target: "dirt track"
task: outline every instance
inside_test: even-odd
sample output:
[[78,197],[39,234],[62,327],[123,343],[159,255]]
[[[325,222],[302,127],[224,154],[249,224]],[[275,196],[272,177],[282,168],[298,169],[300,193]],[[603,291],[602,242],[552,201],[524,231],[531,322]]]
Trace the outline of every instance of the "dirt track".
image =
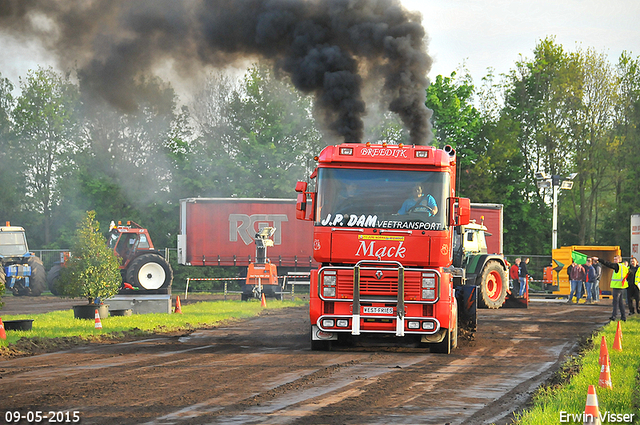
[[476,340],[462,340],[460,348],[450,355],[435,355],[409,346],[392,348],[369,346],[348,347],[330,352],[309,351],[308,334],[309,324],[306,308],[266,310],[260,317],[211,330],[201,330],[185,336],[163,337],[116,344],[92,345],[66,351],[0,362],[0,413],[38,411],[78,411],[83,424],[239,424],[244,423],[281,424],[458,424],[509,423],[512,412],[523,407],[536,387],[549,378],[567,356],[575,351],[579,342],[605,323],[610,311],[609,300],[597,306],[533,303],[529,309],[480,310]]

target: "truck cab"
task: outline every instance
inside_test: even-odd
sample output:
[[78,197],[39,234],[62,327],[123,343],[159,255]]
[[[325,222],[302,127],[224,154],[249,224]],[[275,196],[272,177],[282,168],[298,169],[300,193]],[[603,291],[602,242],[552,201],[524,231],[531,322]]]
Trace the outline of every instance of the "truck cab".
[[454,228],[469,222],[469,199],[456,197],[454,188],[456,165],[455,151],[448,146],[445,150],[427,146],[377,145],[369,144],[344,144],[325,148],[317,159],[319,164],[311,176],[316,182],[316,190],[308,191],[306,182],[299,182],[296,189],[299,193],[297,205],[298,218],[314,221],[314,259],[322,265],[311,273],[310,308],[312,348],[326,349],[343,335],[388,334],[400,337],[415,336],[420,343],[428,344],[433,351],[448,353],[457,343],[457,302],[450,271]]

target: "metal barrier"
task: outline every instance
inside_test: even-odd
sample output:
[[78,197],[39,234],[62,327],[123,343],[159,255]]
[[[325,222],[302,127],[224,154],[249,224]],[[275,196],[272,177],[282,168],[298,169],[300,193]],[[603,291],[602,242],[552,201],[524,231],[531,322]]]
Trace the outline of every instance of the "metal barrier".
[[[276,292],[276,294],[287,294],[284,290],[287,284],[291,285],[291,291],[289,292],[292,300],[295,300],[295,285],[309,286],[311,282],[307,281],[300,282],[296,281],[288,281],[288,278],[292,278],[296,279],[302,277],[309,277],[311,273],[299,272],[291,272],[285,276],[278,276],[278,279],[283,279],[282,290],[281,292]],[[235,294],[242,293],[242,291],[228,291],[228,282],[236,280],[245,280],[246,278],[242,277],[232,278],[226,277],[228,278],[187,278],[186,283],[184,299],[188,299],[188,290],[190,281],[224,281],[224,300],[227,301],[227,294]]]

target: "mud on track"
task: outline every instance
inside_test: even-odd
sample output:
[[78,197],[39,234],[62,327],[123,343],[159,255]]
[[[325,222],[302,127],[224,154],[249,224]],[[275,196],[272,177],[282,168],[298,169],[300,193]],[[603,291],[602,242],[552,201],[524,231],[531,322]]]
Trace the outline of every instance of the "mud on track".
[[578,344],[606,322],[610,312],[610,302],[603,301],[598,305],[577,305],[534,303],[527,309],[479,310],[478,333],[474,340],[460,340],[461,346],[450,355],[432,354],[410,346],[396,347],[364,346],[346,347],[330,352],[312,352],[309,348],[309,323],[306,307],[266,311],[259,317],[214,329],[197,331],[189,335],[148,339],[116,344],[94,344],[61,352],[0,361],[0,414],[10,411],[79,411],[82,424],[454,424],[511,423],[510,415],[527,403],[532,392],[556,370],[567,356],[575,352]]

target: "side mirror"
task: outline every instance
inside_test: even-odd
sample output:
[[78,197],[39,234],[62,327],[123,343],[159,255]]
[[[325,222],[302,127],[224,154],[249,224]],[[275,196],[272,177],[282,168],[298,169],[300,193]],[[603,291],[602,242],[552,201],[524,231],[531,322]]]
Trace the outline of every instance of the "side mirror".
[[458,226],[465,225],[469,224],[470,220],[471,207],[470,206],[470,198],[455,198],[449,198],[450,208],[450,218],[449,222],[450,226]]
[[315,202],[315,193],[307,193],[308,183],[301,181],[297,182],[295,190],[298,192],[296,204],[296,219],[303,220],[313,220],[313,214],[307,214],[307,197],[310,196],[311,197],[312,205],[311,212],[313,212],[313,205]]

